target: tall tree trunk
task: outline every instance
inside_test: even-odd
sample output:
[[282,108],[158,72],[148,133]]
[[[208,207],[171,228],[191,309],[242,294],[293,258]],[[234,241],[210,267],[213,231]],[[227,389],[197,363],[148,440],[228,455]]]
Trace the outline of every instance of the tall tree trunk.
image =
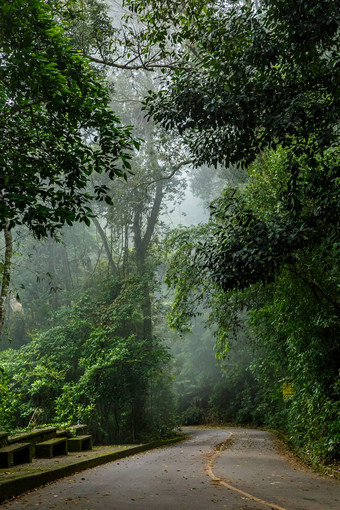
[[57,260],[58,250],[59,246],[56,246],[55,241],[52,237],[49,236],[46,244],[48,259],[48,271],[50,280],[49,289],[49,304],[53,311],[58,310],[59,304],[59,288],[57,276],[57,270],[56,268],[57,264]]
[[65,287],[68,292],[72,290],[74,286],[73,287],[72,271],[71,271],[69,259],[67,249],[65,244],[64,243],[62,249],[63,269],[62,267],[64,280]]
[[[157,222],[163,196],[163,184],[161,181],[156,184],[156,191],[151,211],[147,220],[146,229],[144,235],[142,235],[142,204],[137,205],[135,212],[133,226],[134,238],[134,242],[137,270],[142,282],[143,295],[141,304],[143,319],[141,334],[142,339],[146,340],[146,344],[145,348],[151,352],[153,340],[152,337],[152,305],[150,291],[149,278],[147,264],[147,253]],[[145,399],[145,388],[141,388],[140,394],[137,392],[132,408],[132,429],[133,441],[135,441],[134,432],[135,434],[135,427],[138,423],[142,426],[145,415],[146,400]]]
[[124,228],[124,235],[123,233],[124,239],[123,258],[123,277],[126,277],[128,274],[129,254],[129,228],[127,223]]
[[13,251],[12,240],[12,235],[7,223],[4,230],[5,248],[5,255],[2,274],[1,288],[0,299],[0,334],[2,332],[5,320],[6,302],[9,290],[10,278],[11,263]]
[[144,339],[152,340],[152,323],[151,314],[152,310],[150,292],[150,287],[148,281],[146,262],[146,256],[157,222],[163,196],[163,184],[160,180],[156,185],[156,192],[152,208],[149,216],[147,220],[146,230],[143,237],[141,230],[141,218],[142,212],[140,206],[136,209],[133,228],[134,232],[134,239],[137,269],[139,274],[144,281],[143,290],[143,294],[142,311],[144,319],[143,322],[143,330],[142,334]]
[[108,260],[110,271],[114,276],[118,276],[118,269],[113,260],[112,255],[111,249],[110,249],[106,235],[97,218],[92,218],[93,223],[94,223],[101,238],[103,243],[104,249],[106,253]]

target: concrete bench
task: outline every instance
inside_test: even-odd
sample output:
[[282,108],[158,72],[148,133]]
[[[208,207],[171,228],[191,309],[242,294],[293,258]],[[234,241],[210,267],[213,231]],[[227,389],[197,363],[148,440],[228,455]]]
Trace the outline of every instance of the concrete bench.
[[35,429],[29,432],[22,433],[11,436],[8,437],[8,444],[11,444],[21,442],[29,442],[34,445],[37,443],[39,443],[55,438],[57,429],[56,427],[48,427],[40,429]]
[[92,436],[90,435],[82,435],[80,436],[75,437],[71,438],[68,438],[68,451],[73,452],[78,452],[88,450],[92,450]]
[[31,443],[17,443],[10,445],[6,446],[0,449],[0,468],[8,468],[14,465],[24,463],[28,463],[32,462],[32,447]]
[[35,456],[38,458],[51,458],[58,455],[67,455],[68,451],[67,438],[66,437],[62,438],[56,438],[52,439],[39,443],[35,444]]
[[56,435],[58,437],[65,437],[63,436],[70,437],[74,437],[87,434],[87,425],[83,424],[78,424],[70,427],[66,429],[57,430]]

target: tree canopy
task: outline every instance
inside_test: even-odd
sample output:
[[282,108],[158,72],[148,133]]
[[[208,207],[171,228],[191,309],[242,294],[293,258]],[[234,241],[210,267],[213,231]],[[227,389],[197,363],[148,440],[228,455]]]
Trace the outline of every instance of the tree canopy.
[[337,143],[337,128],[339,119],[338,72],[338,11],[333,1],[315,0],[311,2],[272,0],[262,1],[260,9],[254,9],[253,3],[217,2],[187,2],[184,7],[182,2],[160,2],[157,9],[152,1],[131,0],[131,8],[139,12],[149,31],[146,36],[170,54],[169,44],[181,43],[186,49],[187,66],[166,72],[164,80],[165,85],[160,92],[151,94],[147,101],[147,110],[155,119],[168,127],[175,126],[186,135],[198,163],[250,163],[263,148],[280,144],[302,150],[309,143],[324,149]]
[[[39,237],[53,233],[65,223],[71,224],[77,220],[89,221],[90,210],[87,203],[91,196],[86,189],[92,171],[107,172],[111,178],[122,175],[130,169],[129,159],[131,150],[138,142],[131,137],[131,128],[122,126],[119,119],[110,108],[108,93],[104,85],[79,52],[74,50],[65,34],[65,25],[52,9],[52,4],[38,0],[28,1],[14,0],[10,2],[0,2],[0,52],[1,56],[0,77],[0,228],[24,224]],[[105,198],[106,186],[96,186],[92,195],[101,200]]]
[[202,248],[215,280],[225,288],[242,289],[256,282],[273,278],[285,261],[294,260],[299,250],[319,244],[322,239],[330,243],[337,242],[339,225],[339,182],[337,145],[339,137],[339,50],[338,13],[335,3],[327,0],[299,1],[265,0],[258,9],[250,2],[199,2],[177,3],[161,2],[160,17],[153,1],[131,0],[128,4],[147,26],[145,36],[167,56],[174,58],[177,43],[182,49],[182,65],[173,70],[164,68],[163,85],[159,92],[150,92],[145,102],[146,113],[167,128],[177,128],[186,140],[197,164],[248,165],[269,149],[283,149],[286,155],[284,172],[287,177],[278,194],[279,209],[264,221],[244,206],[241,199],[227,194],[219,205],[215,228]]

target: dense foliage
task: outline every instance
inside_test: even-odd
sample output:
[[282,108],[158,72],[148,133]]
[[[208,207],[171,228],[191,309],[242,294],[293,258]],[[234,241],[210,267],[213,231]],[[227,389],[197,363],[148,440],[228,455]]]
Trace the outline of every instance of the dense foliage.
[[[179,1],[174,12],[165,1],[159,24],[155,12],[148,9],[154,3],[146,1],[131,2],[147,26],[154,44],[180,42],[188,47],[186,63],[191,66],[165,72],[164,87],[158,92],[151,93],[146,101],[147,114],[169,129],[175,127],[185,136],[197,163],[222,164],[248,164],[267,148],[284,147],[286,156],[284,163],[288,183],[281,191],[282,218],[273,218],[264,224],[237,200],[225,203],[225,216],[230,206],[232,215],[239,217],[237,230],[230,232],[219,246],[212,245],[209,261],[213,273],[223,287],[245,288],[249,284],[267,277],[267,265],[270,276],[279,268],[282,261],[301,246],[318,244],[320,237],[332,236],[333,228],[339,228],[339,188],[337,159],[332,158],[332,151],[338,144],[339,108],[338,84],[339,80],[337,55],[339,47],[338,13],[334,2],[316,0],[311,3],[271,0],[263,2],[260,10],[254,10],[251,4],[228,6],[228,2],[213,2],[207,7],[204,2],[189,2],[184,8]],[[264,252],[270,252],[271,260],[263,258]],[[234,265],[231,275],[227,260]],[[237,236],[238,242],[232,243],[233,236]],[[172,22],[174,31],[167,29]]]
[[129,170],[129,153],[133,145],[130,128],[121,127],[119,120],[110,108],[108,93],[103,83],[78,52],[74,51],[65,33],[65,26],[53,11],[51,3],[37,0],[27,2],[20,0],[0,3],[0,51],[1,55],[0,78],[0,229],[22,224],[27,225],[38,237],[53,233],[65,223],[71,224],[78,219],[89,222],[90,210],[87,203],[92,196],[104,200],[107,189],[102,186],[96,186],[91,194],[87,188],[91,173],[106,171],[111,178]]
[[144,38],[148,37],[153,45],[157,43],[166,54],[172,55],[180,42],[187,49],[183,58],[188,64],[165,74],[166,87],[150,96],[147,103],[149,113],[166,126],[176,126],[181,132],[187,132],[192,150],[198,161],[229,164],[252,161],[260,151],[270,145],[282,144],[303,152],[310,141],[321,149],[337,143],[338,105],[338,10],[333,1],[316,0],[312,2],[271,0],[261,2],[261,9],[254,9],[252,2],[185,2],[154,2],[150,0],[132,0],[127,2],[140,16],[146,26]]
[[[174,424],[174,404],[167,367],[169,356],[162,344],[164,328],[159,317],[164,313],[155,300],[155,275],[157,270],[158,240],[165,228],[160,216],[180,198],[183,185],[177,172],[188,162],[179,143],[141,120],[136,131],[149,142],[129,156],[130,164],[122,153],[122,168],[128,170],[130,165],[139,170],[127,180],[119,179],[112,181],[112,162],[115,157],[114,148],[106,146],[103,175],[91,174],[91,185],[83,191],[92,196],[98,190],[105,190],[105,200],[93,201],[88,212],[93,224],[67,226],[59,230],[59,244],[51,235],[39,242],[32,238],[27,228],[13,228],[13,242],[15,249],[12,266],[12,277],[7,310],[7,327],[4,332],[3,348],[14,347],[18,350],[5,350],[1,358],[3,390],[1,426],[6,430],[51,422],[87,422],[97,442],[138,441],[166,435]],[[125,95],[126,101],[117,101],[117,108],[127,125],[141,115],[137,87],[131,85],[131,81],[121,75],[116,77],[118,93]],[[100,149],[95,130],[86,133],[84,123],[84,147],[96,154]],[[72,37],[67,43],[80,44],[83,26],[72,18],[68,29]],[[97,72],[86,67],[89,74],[98,84]],[[147,79],[141,76],[138,87],[143,88]],[[79,53],[70,48],[70,54],[81,60]],[[65,8],[73,6],[78,17],[77,3],[69,3]],[[108,103],[102,103],[109,115]],[[73,10],[61,13],[71,16]],[[29,378],[24,377],[25,372],[30,374]]]
[[[260,218],[262,227],[268,229],[273,218],[283,218],[280,193],[288,179],[284,170],[285,151],[281,150],[263,155],[249,170],[249,180],[241,190],[227,188],[223,196],[213,203],[213,212],[209,224],[189,229],[181,229],[172,233],[168,242],[169,261],[168,282],[176,291],[171,320],[173,326],[184,331],[190,327],[190,320],[197,315],[202,306],[211,312],[208,322],[215,324],[219,356],[225,360],[225,386],[228,393],[224,415],[238,421],[262,424],[288,431],[293,443],[306,451],[317,459],[331,459],[338,456],[340,438],[339,419],[339,366],[340,346],[338,333],[340,320],[338,294],[339,270],[339,244],[334,241],[336,234],[333,229],[333,237],[320,238],[319,246],[300,248],[277,269],[274,278],[270,263],[272,253],[263,247],[262,257],[248,259],[255,236],[249,235],[249,241],[245,239],[244,230],[253,228],[251,221],[240,223],[240,218]],[[218,251],[225,242],[238,245],[245,254],[242,264],[238,265],[238,254],[225,259],[223,278],[240,279],[247,265],[256,269],[256,264],[264,261],[262,282],[256,279],[245,286],[222,287],[214,272],[210,273],[210,250]],[[235,374],[227,359],[229,348],[233,359],[234,351],[245,354]],[[292,385],[294,393],[286,401],[283,397],[283,383]],[[246,215],[240,215],[239,203]],[[233,199],[237,207],[229,206]]]
[[61,308],[51,319],[54,325],[35,336],[31,342],[17,350],[9,349],[1,354],[2,380],[5,390],[1,394],[1,427],[9,430],[33,424],[50,423],[74,423],[83,422],[88,423],[96,441],[114,442],[121,441],[133,442],[150,437],[164,435],[173,426],[171,396],[167,388],[166,376],[160,377],[170,356],[157,338],[143,339],[143,312],[141,306],[144,286],[144,282],[134,277],[122,281],[107,279],[105,273],[101,277],[97,272],[95,281],[90,281],[88,291],[70,308]]

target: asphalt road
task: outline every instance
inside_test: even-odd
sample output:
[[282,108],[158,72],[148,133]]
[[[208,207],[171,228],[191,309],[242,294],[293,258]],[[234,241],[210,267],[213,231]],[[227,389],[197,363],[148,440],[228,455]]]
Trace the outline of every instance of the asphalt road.
[[[272,436],[266,432],[255,430],[235,428],[191,428],[184,431],[193,437],[185,442],[140,454],[85,471],[31,492],[3,505],[1,510],[38,509],[71,510],[202,510],[213,509],[242,510],[340,510],[340,483],[302,469],[279,453]],[[222,450],[214,447],[227,439],[226,448]]]

